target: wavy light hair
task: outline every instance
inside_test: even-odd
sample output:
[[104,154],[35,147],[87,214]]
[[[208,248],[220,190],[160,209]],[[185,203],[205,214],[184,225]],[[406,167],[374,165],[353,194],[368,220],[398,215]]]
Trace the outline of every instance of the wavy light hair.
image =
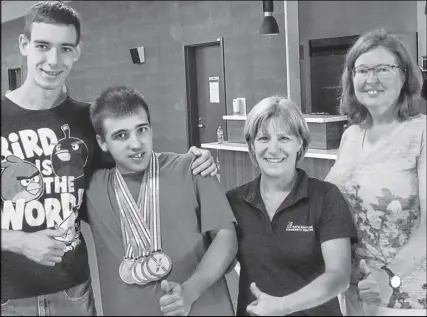
[[405,78],[398,100],[399,109],[398,112],[398,119],[403,121],[418,113],[418,105],[420,101],[420,96],[422,80],[422,75],[416,63],[409,53],[404,44],[395,36],[382,29],[378,29],[367,33],[361,36],[347,53],[341,81],[342,90],[340,104],[340,112],[348,117],[350,124],[362,124],[364,123],[371,124],[372,120],[371,116],[367,108],[359,102],[355,95],[352,72],[356,61],[361,55],[378,47],[382,47],[386,49],[394,55],[396,62]]

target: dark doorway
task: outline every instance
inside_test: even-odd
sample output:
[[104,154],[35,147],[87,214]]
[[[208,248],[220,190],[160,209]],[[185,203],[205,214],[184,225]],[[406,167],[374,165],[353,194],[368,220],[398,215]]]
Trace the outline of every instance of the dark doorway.
[[22,84],[22,69],[21,67],[17,67],[15,68],[10,68],[9,67],[8,72],[9,90],[12,91],[21,86]]
[[223,127],[226,136],[225,125],[222,116],[226,114],[226,98],[224,68],[224,56],[223,41],[221,37],[215,41],[184,45],[186,76],[188,128],[189,136],[189,146],[195,145],[199,147],[203,143],[208,143],[217,141],[217,136],[216,132],[219,125]]
[[341,91],[341,86],[340,81],[345,61],[345,55],[350,47],[354,44],[358,37],[356,34],[355,36],[350,36],[334,38],[318,39],[309,41],[311,78],[311,94],[312,112],[326,112],[330,114],[339,114],[339,102]]

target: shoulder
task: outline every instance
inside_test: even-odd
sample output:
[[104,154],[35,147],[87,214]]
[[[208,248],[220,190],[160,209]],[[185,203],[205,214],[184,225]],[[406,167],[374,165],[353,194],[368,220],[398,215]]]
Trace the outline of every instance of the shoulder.
[[411,117],[401,124],[405,124],[404,128],[399,135],[399,138],[396,139],[396,142],[404,143],[406,146],[406,150],[408,153],[411,152],[410,149],[414,149],[419,154],[419,149],[425,147],[426,137],[426,115],[422,114],[418,114],[412,117]]
[[226,191],[226,195],[229,200],[229,201],[238,200],[249,195],[253,193],[256,188],[256,186],[258,178],[257,179],[230,190]]
[[165,177],[171,180],[176,179],[180,179],[184,182],[189,181],[193,181],[191,170],[191,165],[194,158],[193,154],[180,154],[169,152],[164,152],[160,153],[157,153],[159,162],[160,173],[163,178]]
[[174,170],[178,169],[182,170],[183,169],[187,170],[189,169],[194,158],[193,154],[188,153],[184,154],[180,154],[171,152],[163,152],[158,154],[158,157],[160,168]]
[[341,197],[342,195],[340,191],[336,185],[329,182],[328,181],[320,180],[316,178],[308,177],[308,193],[309,197],[318,197],[324,199],[336,199]]
[[362,132],[362,130],[361,126],[357,124],[352,124],[354,125],[351,125],[344,131],[342,135],[342,139],[348,139],[358,135]]
[[78,101],[69,96],[67,97],[68,109],[69,110],[71,110],[85,113],[89,114],[90,104],[86,102]]
[[1,114],[6,117],[12,114],[18,113],[20,109],[14,102],[7,97],[3,96],[1,99]]
[[75,106],[82,109],[86,109],[90,108],[90,103],[81,101],[79,101],[69,96],[68,97],[68,102],[72,103]]
[[92,175],[90,179],[87,191],[87,195],[89,199],[95,195],[98,195],[101,191],[107,187],[106,185],[107,185],[111,178],[114,169],[97,169]]
[[416,129],[419,131],[424,131],[425,133],[426,127],[426,115],[424,114],[418,114],[408,119],[408,125],[409,125],[411,130]]

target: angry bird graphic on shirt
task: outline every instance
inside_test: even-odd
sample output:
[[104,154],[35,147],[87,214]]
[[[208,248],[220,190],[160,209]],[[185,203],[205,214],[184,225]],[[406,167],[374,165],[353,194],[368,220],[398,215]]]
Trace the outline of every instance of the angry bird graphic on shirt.
[[72,176],[76,179],[84,175],[84,170],[89,154],[88,148],[84,142],[78,138],[70,137],[70,129],[68,124],[64,124],[61,128],[64,133],[65,138],[59,140],[54,146],[51,156],[52,167],[54,172],[57,176]]
[[9,200],[13,203],[16,203],[18,199],[23,199],[27,202],[39,198],[42,194],[44,189],[43,180],[41,173],[36,166],[13,155],[9,155],[1,165],[2,170],[1,177],[2,186],[1,187],[1,196],[4,201]]

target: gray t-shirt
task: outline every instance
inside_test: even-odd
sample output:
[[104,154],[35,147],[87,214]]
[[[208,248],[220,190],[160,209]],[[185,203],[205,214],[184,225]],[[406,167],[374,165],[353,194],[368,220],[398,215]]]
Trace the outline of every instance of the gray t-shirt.
[[[229,204],[215,177],[204,178],[192,175],[190,166],[193,158],[191,154],[160,153],[159,157],[160,173],[160,216],[161,238],[163,251],[171,257],[173,265],[167,280],[182,283],[186,281],[193,273],[209,246],[210,240],[207,231],[218,229],[235,220]],[[165,294],[160,287],[160,282],[153,282],[143,286],[126,284],[120,279],[118,271],[125,252],[121,230],[120,215],[112,184],[113,170],[102,170],[95,173],[87,192],[89,221],[92,229],[97,254],[103,311],[107,315],[162,315],[158,300]],[[189,315],[234,315],[232,304],[225,278],[222,277],[199,297],[193,304]]]

